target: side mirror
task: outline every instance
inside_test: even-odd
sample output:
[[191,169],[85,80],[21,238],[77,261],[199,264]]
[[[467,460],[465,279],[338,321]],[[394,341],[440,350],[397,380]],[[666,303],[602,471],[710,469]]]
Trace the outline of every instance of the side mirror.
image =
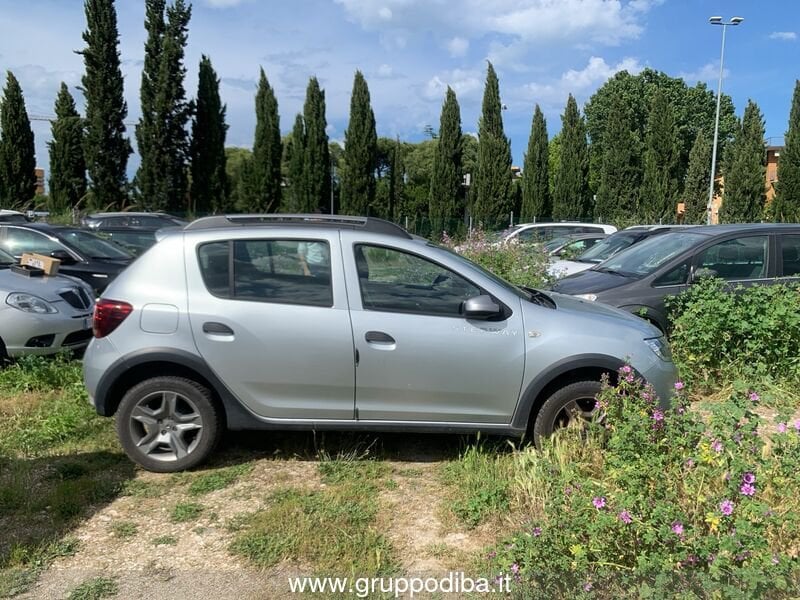
[[462,303],[462,314],[468,319],[475,319],[484,320],[496,317],[501,316],[503,312],[501,307],[488,295],[480,295],[468,299]]
[[690,283],[695,283],[701,280],[716,277],[718,276],[718,272],[713,269],[707,268],[700,268],[693,271],[690,278]]
[[70,253],[65,250],[55,250],[50,253],[50,257],[60,260],[61,264],[68,265],[75,264],[75,260]]

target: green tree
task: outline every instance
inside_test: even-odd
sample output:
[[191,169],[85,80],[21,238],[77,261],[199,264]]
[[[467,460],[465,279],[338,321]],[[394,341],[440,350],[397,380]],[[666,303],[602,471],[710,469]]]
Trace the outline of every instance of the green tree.
[[78,112],[73,98],[66,84],[62,82],[55,104],[56,119],[51,126],[52,140],[48,142],[50,160],[49,195],[49,210],[53,212],[61,212],[76,206],[85,194],[87,189],[86,168],[83,151],[83,122]]
[[520,218],[521,222],[530,221],[536,219],[541,220],[550,216],[552,211],[552,206],[549,187],[549,144],[545,118],[538,104],[536,104],[532,121],[531,131],[528,143],[528,150],[524,157],[523,176],[523,197]]
[[308,83],[303,112],[303,116],[305,127],[304,150],[304,194],[301,208],[303,212],[313,212],[321,207],[329,207],[330,201],[331,170],[327,131],[325,93],[320,87],[316,77],[312,77]]
[[186,200],[188,184],[187,168],[190,152],[190,145],[187,127],[193,109],[186,99],[184,84],[186,70],[183,63],[191,10],[183,0],[175,0],[173,5],[166,7],[164,0],[148,0],[146,7],[148,37],[145,47],[146,51],[141,90],[142,117],[136,131],[139,152],[142,160],[136,179],[136,186],[143,205],[149,209],[182,211],[187,209]]
[[280,206],[281,196],[281,158],[282,150],[277,99],[262,67],[261,69],[256,98],[256,126],[253,150],[252,168],[249,174],[252,178],[251,184],[254,195],[249,201],[247,208],[255,212],[268,212],[277,210]]
[[251,200],[253,196],[251,171],[252,167],[252,151],[246,148],[234,147],[226,147],[225,151],[226,161],[226,173],[229,191],[228,206],[243,211],[249,210]]
[[673,110],[666,94],[658,90],[653,99],[645,133],[644,167],[639,202],[639,221],[657,223],[661,222],[672,223],[675,219],[679,189],[679,163],[680,143],[676,128]]
[[711,137],[701,130],[698,133],[689,156],[688,168],[683,191],[684,212],[683,223],[688,224],[705,224],[707,220],[707,208],[710,180],[710,166],[712,151]]
[[723,201],[720,213],[720,221],[726,223],[757,222],[762,219],[765,205],[765,179],[764,120],[760,110],[755,102],[749,100],[742,119],[741,125],[728,149],[724,165],[724,173],[725,179]]
[[461,189],[462,181],[462,135],[460,109],[455,92],[448,86],[440,117],[440,126],[432,172],[429,205],[429,212],[433,234],[437,235],[446,230],[451,230],[450,221],[461,216],[463,202]]
[[491,227],[499,220],[504,220],[513,209],[511,170],[511,154],[510,143],[504,132],[498,79],[493,65],[489,61],[482,105],[482,112],[478,129],[478,160],[477,171],[474,175],[474,202],[471,213],[475,219]]
[[550,139],[548,146],[548,188],[551,200],[551,207],[555,188],[555,173],[560,169],[561,157],[561,137],[560,132]]
[[370,105],[370,95],[366,81],[360,71],[356,71],[351,99],[349,124],[345,133],[344,168],[341,191],[343,212],[358,215],[365,215],[369,214],[375,200],[375,171],[377,164],[377,137],[374,113]]
[[389,176],[388,205],[387,209],[387,218],[391,220],[395,220],[398,207],[402,204],[404,182],[404,170],[402,154],[402,147],[398,136],[391,150],[391,158]]
[[228,127],[226,123],[226,108],[221,101],[219,91],[219,80],[210,60],[205,54],[201,59],[199,67],[198,87],[190,148],[191,162],[191,193],[192,213],[197,214],[225,212],[230,208],[228,201],[229,194],[226,167],[225,141]]
[[34,137],[26,109],[22,90],[16,77],[8,70],[6,83],[0,103],[0,172],[0,202],[9,207],[23,207],[34,197],[36,184],[35,169],[36,163],[35,158]]
[[778,179],[775,196],[771,212],[775,222],[800,222],[800,80],[796,80],[791,108],[788,128],[785,138],[785,146],[781,153],[778,169]]
[[585,125],[574,97],[570,93],[562,119],[562,129],[560,133],[560,161],[554,177],[553,210],[553,219],[587,219],[592,217],[591,198],[588,185],[588,151]]
[[307,181],[305,177],[306,133],[303,115],[298,113],[295,119],[294,127],[286,145],[288,164],[288,188],[283,195],[283,211],[289,213],[299,213],[308,212],[305,207],[305,203],[308,196],[306,189]]
[[87,28],[82,35],[87,47],[77,53],[83,56],[85,70],[82,80],[86,114],[85,121],[84,154],[90,179],[90,205],[95,208],[116,207],[121,209],[127,198],[127,162],[132,150],[129,140],[125,136],[125,126],[124,121],[127,116],[127,106],[123,94],[123,79],[118,48],[119,38],[114,0],[85,0]]
[[595,209],[595,215],[604,222],[632,222],[636,220],[638,190],[641,179],[641,168],[639,163],[640,143],[631,127],[630,115],[624,102],[620,98],[612,104],[605,136],[606,143]]

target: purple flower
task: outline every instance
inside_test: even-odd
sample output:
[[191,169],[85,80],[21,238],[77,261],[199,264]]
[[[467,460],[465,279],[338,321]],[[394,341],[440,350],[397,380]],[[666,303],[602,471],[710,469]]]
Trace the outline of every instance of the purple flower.
[[586,582],[583,587],[584,591],[589,592],[591,591],[593,586],[592,586],[591,582]]
[[799,419],[795,421],[794,426],[794,427],[799,434],[800,432],[800,419]]
[[606,506],[606,501],[605,497],[594,497],[592,501],[592,503],[596,509],[600,510]]
[[630,365],[625,365],[621,368],[621,372],[625,374],[629,374],[632,373],[632,369]]
[[740,488],[741,494],[747,496],[751,496],[755,494],[755,488],[752,484],[748,483],[743,483]]
[[780,561],[778,556],[777,555],[773,555],[772,559],[772,563],[777,565]]
[[510,569],[512,573],[516,574],[518,573],[520,568],[518,564],[516,562],[511,565]]
[[634,379],[634,375],[631,373],[629,373],[629,374],[624,377],[626,378],[624,378],[627,383],[633,383]]
[[568,496],[571,494],[572,494],[573,490],[572,488],[568,486],[564,490],[564,494]]
[[678,391],[682,390],[685,386],[683,382],[681,381],[676,381],[674,385],[675,390]]
[[787,428],[786,423],[782,422],[777,424],[776,429],[777,432],[782,434],[785,433]]
[[660,409],[656,409],[653,413],[652,415],[652,419],[657,422],[660,422],[664,420],[664,414]]
[[721,453],[723,449],[723,445],[721,441],[717,440],[716,440],[711,444],[711,448],[717,453]]
[[539,537],[541,535],[542,531],[542,529],[541,528],[537,526],[538,527],[534,527],[532,531],[532,535],[535,537]]
[[632,522],[632,518],[630,514],[627,510],[624,510],[619,513],[618,517],[622,522],[626,524],[630,524]]
[[751,392],[749,395],[749,399],[753,402],[756,403],[760,401],[760,398],[759,394],[755,392]]
[[731,500],[726,499],[719,504],[719,508],[721,512],[725,517],[731,515],[734,509],[735,505]]
[[496,556],[497,555],[495,551],[492,551],[487,554],[487,559],[494,559]]
[[690,469],[694,467],[695,463],[696,462],[692,459],[690,458],[685,461],[685,466]]
[[677,536],[682,537],[684,532],[684,527],[682,523],[678,521],[675,521],[672,525],[671,529]]
[[751,472],[747,472],[743,474],[742,478],[742,482],[748,484],[753,484],[755,481],[755,475]]

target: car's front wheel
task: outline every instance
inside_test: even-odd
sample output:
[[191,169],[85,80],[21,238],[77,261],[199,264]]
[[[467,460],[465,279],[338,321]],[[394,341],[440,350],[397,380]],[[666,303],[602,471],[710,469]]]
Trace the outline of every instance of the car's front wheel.
[[173,472],[192,468],[207,458],[214,448],[220,435],[220,415],[209,390],[195,381],[180,377],[164,376],[146,380],[132,387],[124,396],[118,409],[116,423],[117,431],[122,447],[130,458],[147,470],[155,472]]
[[542,440],[553,433],[557,429],[565,427],[574,419],[580,419],[588,422],[592,419],[594,414],[597,394],[601,391],[602,385],[600,381],[578,381],[558,389],[547,398],[536,415],[533,425],[533,440],[536,447],[541,447]]

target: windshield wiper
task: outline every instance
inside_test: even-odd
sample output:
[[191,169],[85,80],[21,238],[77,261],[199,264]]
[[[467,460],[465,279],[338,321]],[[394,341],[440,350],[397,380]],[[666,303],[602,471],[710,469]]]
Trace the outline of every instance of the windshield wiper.
[[624,277],[628,278],[633,277],[632,275],[627,273],[616,270],[609,267],[604,267],[595,267],[594,270],[597,271],[607,273]]
[[519,287],[529,294],[529,301],[544,307],[555,309],[556,305],[550,296],[543,292],[537,289],[524,286]]

